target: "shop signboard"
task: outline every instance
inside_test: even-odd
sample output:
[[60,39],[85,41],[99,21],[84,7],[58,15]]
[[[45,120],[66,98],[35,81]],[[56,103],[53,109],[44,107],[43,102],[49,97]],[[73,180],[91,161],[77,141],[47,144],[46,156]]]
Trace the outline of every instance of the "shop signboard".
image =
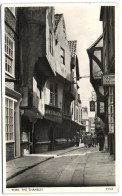
[[58,108],[48,105],[45,105],[45,118],[54,122],[57,122],[61,123],[62,121],[62,110]]
[[103,86],[111,86],[115,85],[115,75],[113,74],[106,74],[102,75],[102,82]]

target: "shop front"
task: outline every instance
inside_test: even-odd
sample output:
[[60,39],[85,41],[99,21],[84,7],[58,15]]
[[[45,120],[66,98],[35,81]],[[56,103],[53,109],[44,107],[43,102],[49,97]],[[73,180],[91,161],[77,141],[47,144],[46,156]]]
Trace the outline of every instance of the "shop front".
[[22,106],[21,109],[21,124],[20,128],[21,140],[21,155],[24,156],[27,154],[29,154],[34,153],[35,149],[34,148],[35,143],[34,136],[35,133],[34,132],[35,126],[37,122],[38,119],[42,119],[42,115],[38,112],[34,111],[35,110],[31,108],[31,109],[22,110]]
[[45,114],[43,119],[41,119],[37,120],[37,121],[34,128],[34,145],[35,153],[40,153],[48,151],[51,151],[55,149],[56,147],[56,139],[60,139],[58,138],[57,129],[58,125],[61,125],[62,123],[62,110],[56,107],[51,105],[46,105],[45,103]]
[[108,148],[111,155],[114,154],[115,154],[115,75],[110,73],[108,74],[104,74],[102,78],[102,82],[105,90],[107,99],[106,100],[106,117],[107,121],[106,122],[106,126],[108,130]]

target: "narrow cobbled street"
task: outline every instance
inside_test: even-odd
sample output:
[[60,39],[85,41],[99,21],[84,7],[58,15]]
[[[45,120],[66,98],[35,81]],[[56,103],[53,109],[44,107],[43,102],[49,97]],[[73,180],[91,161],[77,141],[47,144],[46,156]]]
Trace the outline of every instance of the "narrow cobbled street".
[[118,173],[117,169],[118,157],[118,122],[116,123],[116,92],[116,75],[115,71],[117,67],[116,56],[116,35],[118,3],[91,3],[86,4],[75,3],[60,4],[60,5],[53,4],[23,5],[17,3],[12,5],[6,4],[2,6],[2,44],[2,74],[4,81],[4,85],[2,85],[2,121],[2,155],[3,193],[16,193],[41,193],[42,190],[44,193],[71,192],[90,192],[91,190],[95,192],[108,191],[112,192],[117,190],[118,186]]
[[68,187],[72,186],[76,187],[91,186],[103,186],[114,185],[115,183],[115,168],[114,162],[108,153],[103,152],[99,152],[98,147],[96,148],[81,148],[65,153],[61,155],[54,156],[53,158],[42,163],[18,175],[7,181],[7,188],[22,187]]

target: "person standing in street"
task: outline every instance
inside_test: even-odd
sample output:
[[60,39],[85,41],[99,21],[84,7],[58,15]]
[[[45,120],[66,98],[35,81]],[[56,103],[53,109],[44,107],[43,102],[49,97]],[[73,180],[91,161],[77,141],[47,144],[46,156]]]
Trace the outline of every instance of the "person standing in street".
[[101,129],[98,135],[99,149],[99,151],[102,151],[104,147],[104,134],[102,130]]
[[91,133],[88,133],[87,135],[88,139],[87,144],[88,142],[88,147],[91,147],[92,145],[92,137]]
[[94,137],[94,146],[96,147],[98,145],[97,140],[97,134],[95,132]]
[[95,132],[94,135],[92,137],[92,146],[95,147],[97,146],[97,136]]
[[76,136],[75,134],[73,139],[74,147],[76,144]]
[[84,139],[83,139],[85,147],[87,148],[88,146],[88,140],[87,133],[85,133]]
[[80,132],[76,132],[76,145],[78,148],[80,140],[79,133]]

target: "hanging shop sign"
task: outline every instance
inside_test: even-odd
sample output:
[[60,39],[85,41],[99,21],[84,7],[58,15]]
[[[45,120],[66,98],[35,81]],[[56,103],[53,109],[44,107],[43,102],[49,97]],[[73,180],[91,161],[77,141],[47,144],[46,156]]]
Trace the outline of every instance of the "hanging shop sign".
[[93,101],[90,101],[90,111],[95,111],[95,101],[91,100]]
[[106,74],[102,76],[102,80],[103,86],[111,86],[115,85],[115,75],[113,74]]

